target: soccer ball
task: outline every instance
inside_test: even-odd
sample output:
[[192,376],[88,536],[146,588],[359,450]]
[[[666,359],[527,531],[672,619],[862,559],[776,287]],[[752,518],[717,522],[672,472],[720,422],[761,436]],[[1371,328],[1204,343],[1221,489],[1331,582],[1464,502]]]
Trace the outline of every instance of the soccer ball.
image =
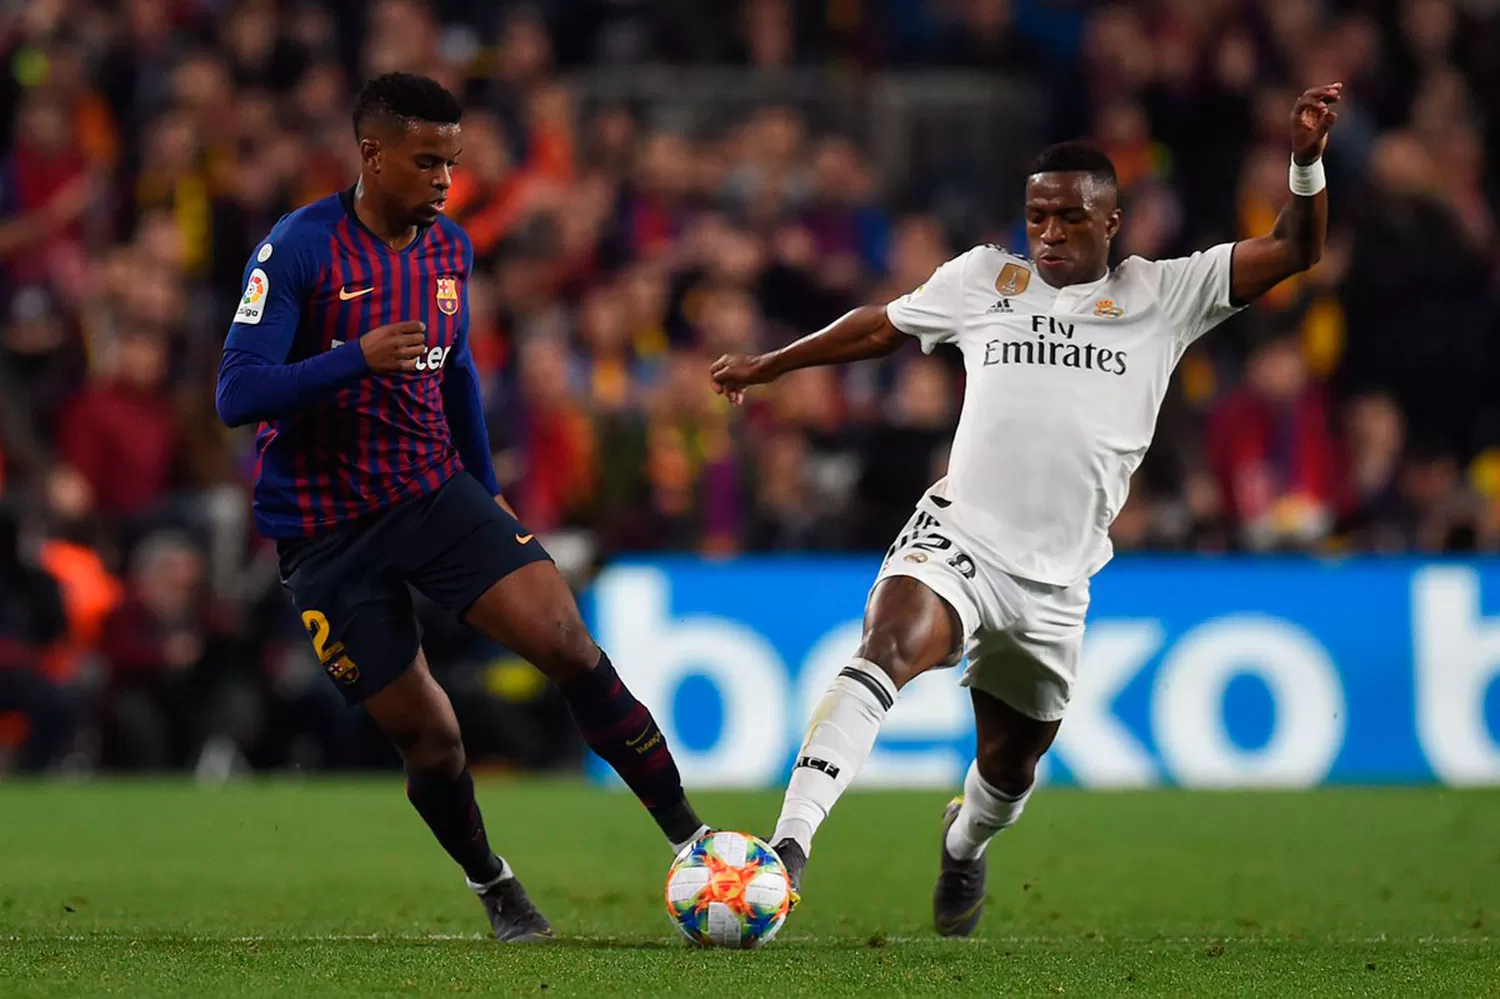
[[716,832],[693,843],[679,854],[669,870],[666,887],[666,904],[669,917],[685,937],[698,946],[752,949],[769,942],[780,929],[791,906],[791,887],[786,871],[774,851],[763,841],[751,835],[737,832]]

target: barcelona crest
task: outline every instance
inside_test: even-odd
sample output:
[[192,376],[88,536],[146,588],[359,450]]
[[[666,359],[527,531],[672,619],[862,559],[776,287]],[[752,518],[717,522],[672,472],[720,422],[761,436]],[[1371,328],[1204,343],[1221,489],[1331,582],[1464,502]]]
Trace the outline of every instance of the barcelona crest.
[[446,315],[454,315],[459,308],[458,281],[457,277],[438,277],[436,285],[436,300],[439,310]]

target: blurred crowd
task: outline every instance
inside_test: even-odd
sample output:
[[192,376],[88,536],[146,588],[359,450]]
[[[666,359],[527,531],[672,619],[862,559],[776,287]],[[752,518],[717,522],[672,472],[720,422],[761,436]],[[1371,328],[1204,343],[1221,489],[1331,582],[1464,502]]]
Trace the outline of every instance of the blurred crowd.
[[[707,366],[718,353],[774,348],[864,302],[883,302],[918,285],[945,258],[981,240],[1022,248],[1018,185],[979,162],[898,177],[873,155],[870,128],[841,128],[797,100],[766,101],[685,121],[639,100],[585,98],[578,82],[602,67],[672,66],[690,103],[695,72],[732,66],[747,89],[802,73],[869,94],[877,81],[940,73],[970,89],[1015,88],[1040,112],[1014,139],[1033,150],[1060,138],[1093,137],[1117,163],[1127,216],[1117,255],[1167,256],[1268,230],[1287,194],[1288,112],[1301,88],[1343,80],[1348,96],[1327,158],[1334,220],[1325,259],[1204,340],[1185,359],[1114,539],[1119,550],[1443,552],[1500,549],[1500,291],[1500,4],[1490,0],[565,0],[525,3],[224,0],[33,0],[0,8],[0,414],[0,756],[29,767],[352,766],[379,757],[359,714],[344,712],[279,591],[274,554],[248,525],[253,440],[216,420],[212,384],[247,253],[283,213],[350,184],[358,166],[348,107],[360,80],[394,68],[430,74],[465,96],[464,151],[448,208],[476,245],[470,309],[500,479],[525,521],[578,577],[615,553],[881,550],[942,468],[964,385],[957,355],[906,350],[882,362],[796,373],[733,409],[708,389]],[[534,674],[435,615],[427,639],[463,712],[505,715],[485,756],[523,767],[577,760],[554,700]]]

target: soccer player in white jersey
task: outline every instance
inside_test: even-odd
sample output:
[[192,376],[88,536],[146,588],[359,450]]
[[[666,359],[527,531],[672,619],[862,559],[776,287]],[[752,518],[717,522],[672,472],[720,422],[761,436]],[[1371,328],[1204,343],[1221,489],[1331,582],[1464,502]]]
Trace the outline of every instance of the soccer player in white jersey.
[[977,758],[967,771],[963,794],[946,809],[933,915],[938,934],[965,937],[978,924],[985,891],[985,850],[993,835],[1018,821],[1031,790],[1037,764],[1055,737],[1076,675],[1092,576],[1112,557],[1108,531],[1149,444],[1171,373],[1189,345],[1246,304],[1319,260],[1326,235],[1327,199],[1321,159],[1343,86],[1336,83],[1302,93],[1292,112],[1291,197],[1268,234],[1170,260],[1127,259],[1110,268],[1110,249],[1121,223],[1114,168],[1106,155],[1084,143],[1064,143],[1042,152],[1027,180],[1024,205],[1029,258],[983,244],[941,265],[924,285],[887,305],[859,307],[824,329],[773,353],[723,356],[711,368],[715,389],[739,404],[746,389],[798,368],[885,356],[915,336],[925,352],[949,342],[961,350],[968,379],[947,475],[930,488],[885,559],[867,603],[861,646],[818,703],[799,751],[772,841],[798,888],[815,832],[871,751],[880,725],[904,684],[927,670],[969,661],[962,683],[971,689],[977,728]]

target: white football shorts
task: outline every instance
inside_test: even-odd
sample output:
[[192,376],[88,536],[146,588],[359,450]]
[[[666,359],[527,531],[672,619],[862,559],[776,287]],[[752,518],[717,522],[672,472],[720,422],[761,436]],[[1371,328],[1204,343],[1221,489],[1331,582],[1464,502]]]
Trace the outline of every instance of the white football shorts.
[[1063,717],[1078,667],[1089,600],[1089,579],[1065,587],[1042,584],[1013,576],[985,557],[984,550],[951,521],[944,521],[941,503],[926,495],[887,554],[876,581],[895,576],[909,576],[925,584],[956,610],[964,633],[959,655],[947,666],[955,665],[967,654],[969,664],[960,683],[996,697],[1024,715],[1045,722]]

